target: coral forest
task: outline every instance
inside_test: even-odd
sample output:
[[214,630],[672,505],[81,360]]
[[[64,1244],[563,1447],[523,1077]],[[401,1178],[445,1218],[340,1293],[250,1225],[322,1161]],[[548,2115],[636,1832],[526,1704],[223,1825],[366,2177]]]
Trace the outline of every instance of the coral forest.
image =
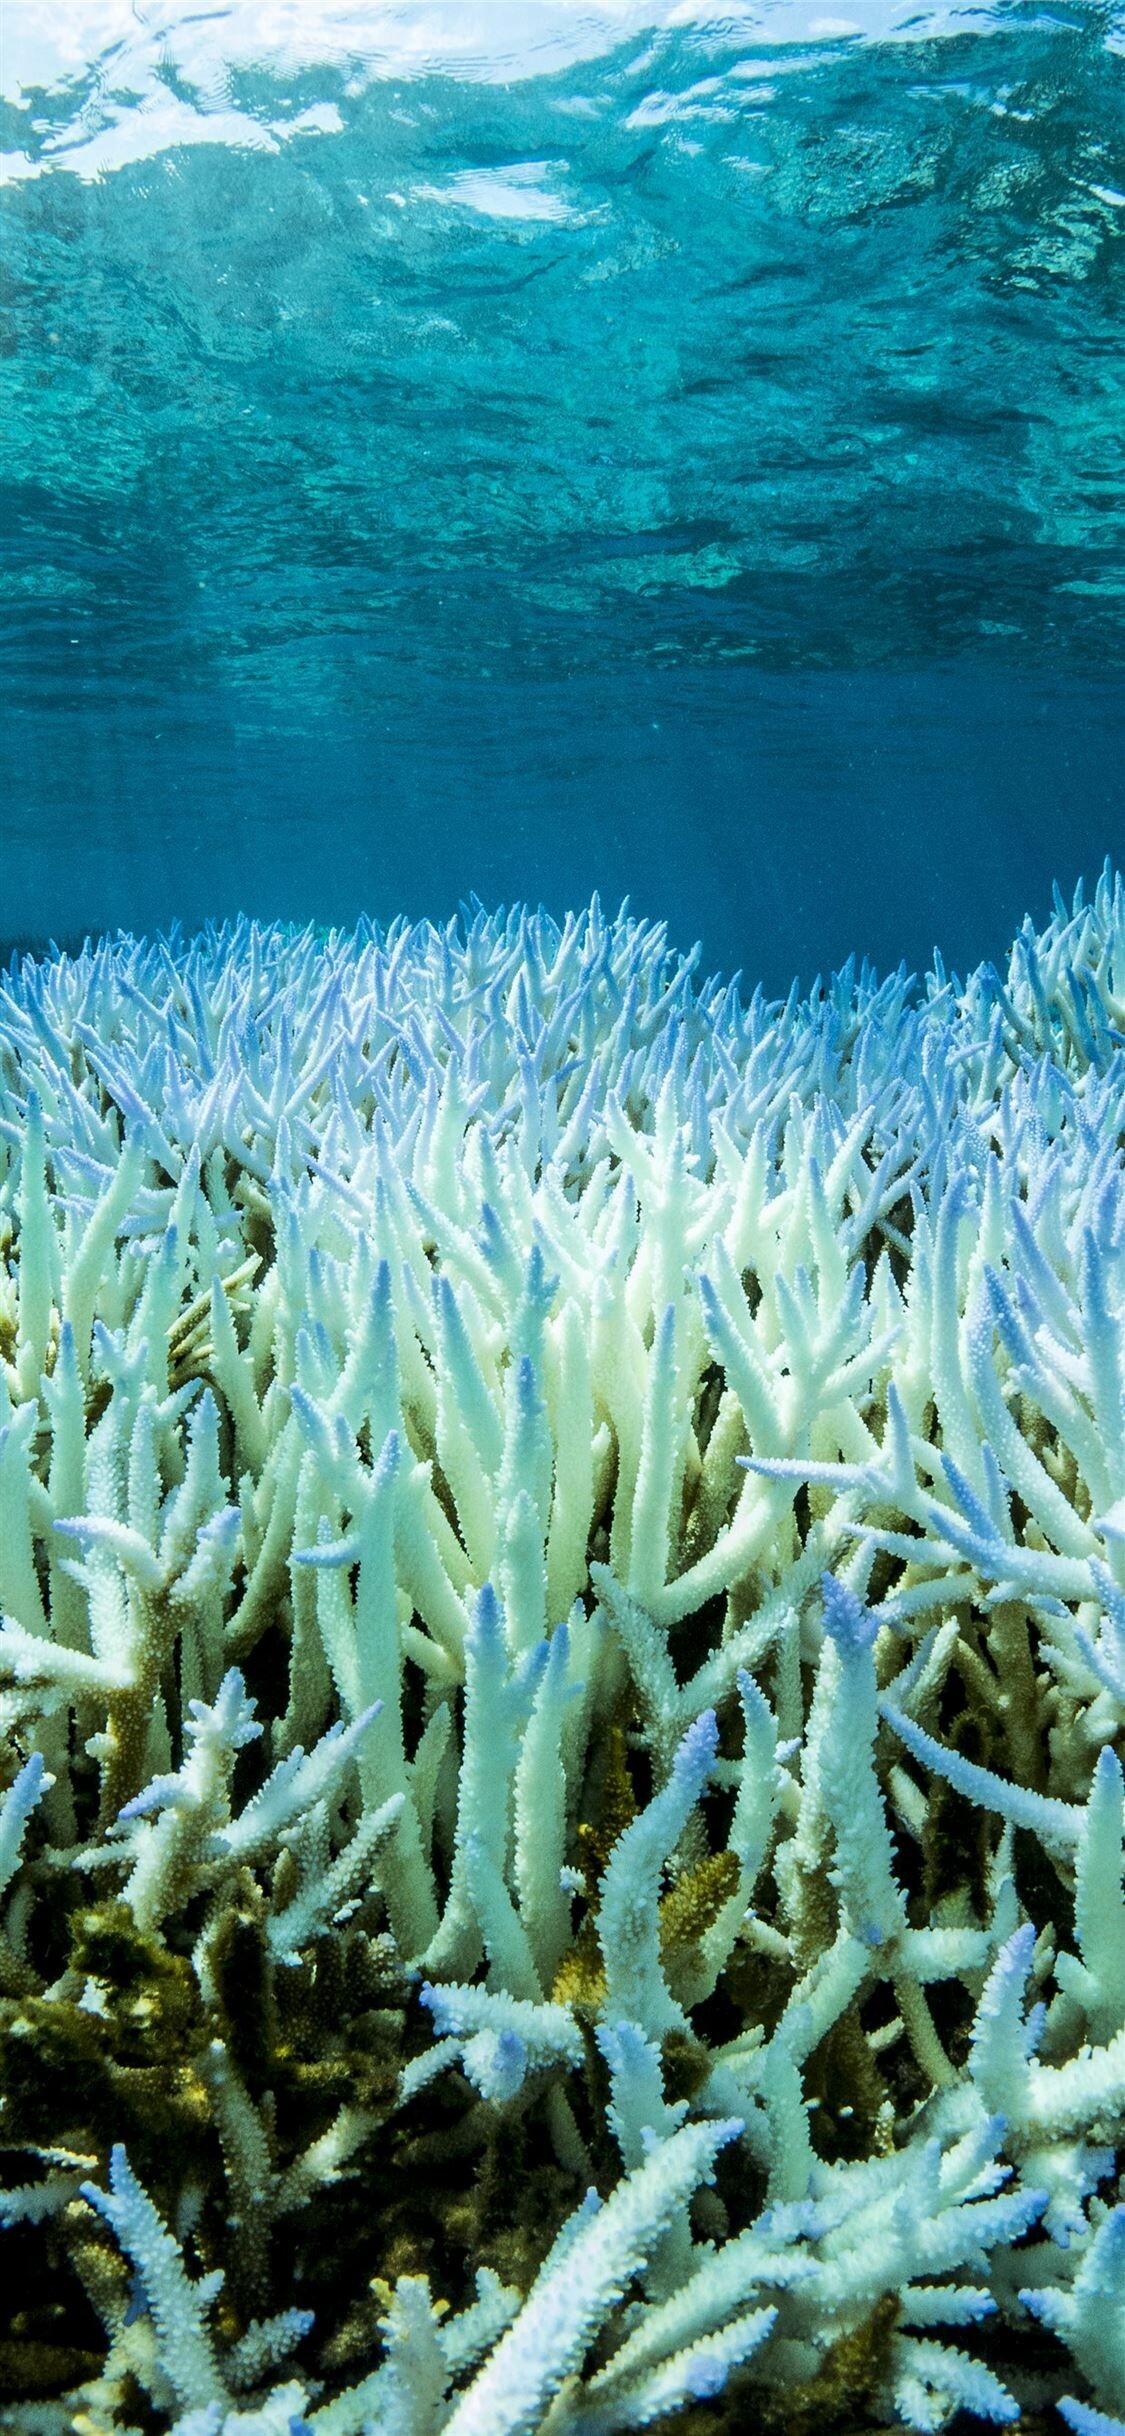
[[238,924],[11,963],[0,999],[0,2425],[29,2436],[604,2436],[996,2426],[1108,2436],[1125,2428],[1125,1898],[1125,888],[1110,874],[969,979],[846,971],[783,1006],[710,982],[632,915],[464,912],[458,923],[322,934]]

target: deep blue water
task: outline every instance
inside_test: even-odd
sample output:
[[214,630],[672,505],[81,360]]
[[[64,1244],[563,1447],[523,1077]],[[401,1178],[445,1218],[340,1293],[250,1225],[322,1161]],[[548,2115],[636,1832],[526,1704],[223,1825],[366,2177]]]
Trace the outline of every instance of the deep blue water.
[[1125,846],[1125,9],[1102,6],[816,11],[484,6],[195,7],[16,5],[6,52],[0,513],[5,559],[2,940],[195,921],[238,908],[300,920],[449,913],[459,898],[632,901],[716,964],[779,988],[858,951],[886,964],[998,954],[1019,919]]

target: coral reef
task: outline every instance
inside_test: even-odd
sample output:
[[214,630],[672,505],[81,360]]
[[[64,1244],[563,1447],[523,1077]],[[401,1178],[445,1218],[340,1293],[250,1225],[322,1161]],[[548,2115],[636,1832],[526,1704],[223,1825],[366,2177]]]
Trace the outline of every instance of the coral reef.
[[314,936],[249,925],[14,963],[0,989],[0,2212],[11,2323],[0,2343],[3,2426],[29,2435],[608,2436],[621,2429],[940,2429],[958,2416],[1108,2436],[1125,2425],[1125,1894],[1125,889],[1111,876],[970,980],[845,973],[782,1008],[709,984],[637,920],[465,913],[461,924]]

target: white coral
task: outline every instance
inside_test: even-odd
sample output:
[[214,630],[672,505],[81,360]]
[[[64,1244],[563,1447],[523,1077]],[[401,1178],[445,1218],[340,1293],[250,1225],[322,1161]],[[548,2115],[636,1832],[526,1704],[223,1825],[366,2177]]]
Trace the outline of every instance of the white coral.
[[[1065,2404],[1076,2429],[1122,2403],[1092,2294],[1119,2271],[1109,2186],[1125,2115],[1121,1750],[1125,1721],[1125,1001],[1125,891],[1111,879],[967,983],[841,976],[804,1008],[702,988],[642,924],[526,916],[316,940],[239,923],[170,954],[130,942],[12,972],[0,990],[0,1720],[16,1748],[0,1819],[4,1991],[61,2001],[70,1983],[39,1984],[29,1926],[46,1880],[69,1872],[120,1893],[146,1936],[192,1911],[191,1971],[211,2008],[223,1909],[250,1887],[270,1964],[293,1969],[378,1900],[438,2033],[401,2075],[400,2119],[454,2066],[483,2108],[544,2109],[561,2171],[589,2179],[581,2110],[601,2071],[622,2178],[600,2209],[575,2212],[523,2302],[489,2283],[450,2321],[418,2278],[386,2301],[387,2358],[348,2398],[266,2386],[272,2333],[243,2334],[252,2404],[167,2227],[121,2157],[94,2202],[139,2268],[146,2311],[111,2344],[188,2436],[271,2430],[308,2405],[321,2436],[378,2422],[397,2431],[637,2428],[740,2373],[766,2387],[820,2377],[836,2341],[884,2343],[871,2372],[880,2409],[922,2431],[967,2408],[1002,2421],[1018,2404],[975,2342],[978,2318],[1021,2322],[1020,2280],[1093,2393]],[[356,2105],[283,2169],[218,2034],[200,2062],[235,2213],[292,2213],[355,2164],[372,2122]],[[828,2039],[868,2090],[897,2043],[915,2095],[902,2121],[872,2120],[866,2155],[827,2157],[813,2095]],[[748,1984],[748,1961],[774,1976],[769,2014],[706,2046],[707,2005]],[[74,2165],[40,2151],[40,2176],[6,2195],[11,2219],[74,2209]],[[641,1794],[607,1853],[595,1834],[619,1722]],[[932,1892],[940,1837],[974,1817],[983,1862]],[[706,2183],[721,2143],[737,2154],[745,2222]],[[670,2094],[673,2053],[692,2057],[687,2094]],[[281,1670],[259,1718],[245,1686]]]

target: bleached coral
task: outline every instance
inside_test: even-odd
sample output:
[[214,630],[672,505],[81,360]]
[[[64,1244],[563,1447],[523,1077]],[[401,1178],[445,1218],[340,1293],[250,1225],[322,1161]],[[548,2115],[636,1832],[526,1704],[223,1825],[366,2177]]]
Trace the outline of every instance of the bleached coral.
[[0,1713],[10,1759],[0,1819],[3,2225],[20,2226],[7,2416],[15,2429],[125,2431],[138,2405],[181,2436],[360,2436],[609,2436],[695,2407],[783,2426],[1010,2422],[1057,2402],[1074,2429],[1110,2427],[1125,2405],[1121,2145],[1125,2076],[1122,1751],[1125,1723],[1125,890],[1111,878],[968,982],[845,974],[782,1009],[707,985],[636,921],[467,913],[462,926],[299,936],[251,926],[15,967],[0,991]]

